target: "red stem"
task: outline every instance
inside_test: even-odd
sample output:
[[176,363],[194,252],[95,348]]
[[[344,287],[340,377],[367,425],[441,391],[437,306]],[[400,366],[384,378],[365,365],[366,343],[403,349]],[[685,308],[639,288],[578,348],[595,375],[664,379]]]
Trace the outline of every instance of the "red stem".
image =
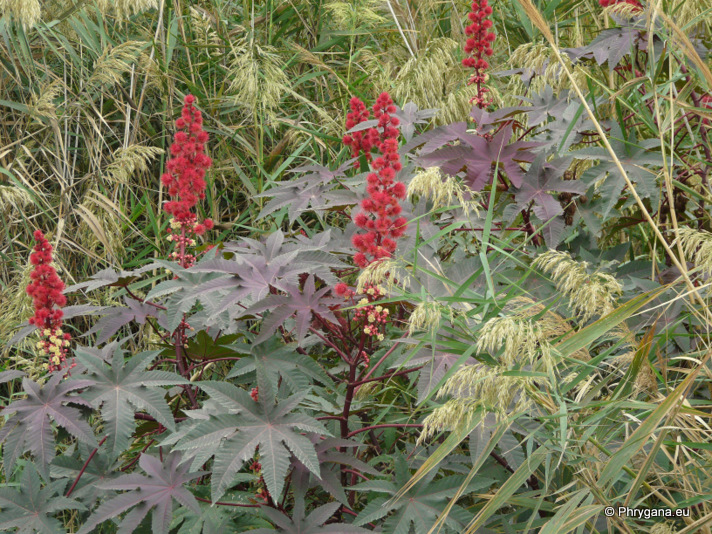
[[417,367],[396,372],[391,373],[377,377],[369,378],[361,380],[354,382],[353,386],[359,386],[365,383],[376,381],[385,380],[397,376],[399,376],[411,373],[421,369],[425,366],[423,365]]
[[105,436],[99,443],[97,447],[92,451],[79,472],[73,483],[67,492],[65,496],[70,497],[72,493],[89,464],[92,459],[98,450],[98,449],[106,440],[108,436]]

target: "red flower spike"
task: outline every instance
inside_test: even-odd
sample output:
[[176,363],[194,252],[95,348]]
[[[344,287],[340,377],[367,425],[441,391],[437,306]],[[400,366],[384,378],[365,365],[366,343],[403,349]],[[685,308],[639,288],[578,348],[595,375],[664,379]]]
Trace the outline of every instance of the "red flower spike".
[[[37,327],[43,339],[36,346],[47,356],[49,360],[47,367],[50,372],[60,370],[66,361],[71,335],[62,331],[63,312],[61,308],[66,305],[66,299],[62,292],[65,287],[52,264],[52,247],[41,231],[37,230],[33,235],[36,243],[29,260],[34,267],[30,275],[31,282],[26,289],[27,294],[33,298],[34,315],[29,319],[29,323]],[[68,369],[72,368],[77,364],[73,362]]]
[[[356,214],[353,219],[356,226],[366,231],[353,236],[352,243],[358,252],[354,255],[354,263],[363,268],[375,260],[390,257],[395,248],[395,243],[391,238],[400,237],[405,229],[396,232],[393,216],[399,214],[401,210],[398,200],[405,198],[406,189],[403,183],[395,182],[396,175],[402,168],[398,151],[399,119],[393,115],[397,111],[389,94],[384,92],[377,99],[372,109],[374,118],[378,121],[378,127],[348,135],[344,139],[351,148],[353,157],[358,156],[363,149],[374,170],[367,177],[367,192],[369,196],[361,201],[362,211]],[[363,102],[356,98],[352,98],[351,103],[352,112],[347,117],[346,127],[350,128],[368,119],[370,115]],[[380,155],[373,159],[370,153],[372,145],[379,149]]]
[[205,198],[206,183],[204,179],[206,172],[212,165],[212,160],[204,153],[205,145],[209,138],[208,134],[202,129],[202,113],[193,106],[196,98],[192,95],[186,95],[181,116],[176,122],[176,127],[179,131],[175,134],[173,143],[170,148],[172,157],[166,164],[166,171],[161,178],[161,182],[167,189],[171,200],[165,203],[163,209],[173,217],[171,224],[174,230],[168,239],[174,242],[175,248],[169,258],[177,260],[184,268],[192,266],[195,260],[195,256],[186,252],[187,247],[195,245],[194,235],[201,235],[207,230],[213,229],[213,222],[209,218],[198,224],[196,213],[192,211],[198,201]]
[[477,88],[477,93],[470,101],[482,109],[488,106],[493,102],[485,96],[490,91],[482,85],[489,79],[485,71],[490,65],[484,58],[493,55],[492,44],[496,38],[495,34],[487,30],[492,26],[492,21],[486,18],[494,12],[486,0],[473,0],[472,9],[467,18],[472,22],[465,28],[465,32],[468,37],[463,51],[470,56],[462,60],[463,66],[471,68],[475,71],[468,82],[469,85],[476,84]]
[[634,6],[636,12],[642,10],[642,4],[637,0],[599,0],[599,5],[604,8],[614,5],[622,4],[626,4]]

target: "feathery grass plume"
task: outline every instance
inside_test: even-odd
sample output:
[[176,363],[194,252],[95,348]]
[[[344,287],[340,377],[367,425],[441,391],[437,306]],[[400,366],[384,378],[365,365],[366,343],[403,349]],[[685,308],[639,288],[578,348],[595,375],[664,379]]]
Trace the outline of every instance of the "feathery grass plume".
[[140,41],[128,41],[115,46],[107,45],[104,49],[101,55],[94,64],[94,71],[91,77],[87,81],[87,85],[92,86],[97,86],[121,83],[124,75],[130,70],[132,65],[136,64],[137,60],[147,43]]
[[432,167],[419,171],[411,180],[407,188],[407,194],[410,198],[416,195],[427,198],[433,203],[435,209],[451,206],[455,198],[469,218],[470,211],[474,211],[476,215],[479,215],[479,207],[472,192],[462,185],[453,177],[447,175],[443,176],[438,167]]
[[530,408],[532,401],[526,393],[526,388],[534,385],[534,381],[530,377],[508,376],[501,374],[508,369],[501,367],[490,367],[479,363],[460,368],[445,384],[438,393],[438,397],[449,395],[456,396],[434,411],[423,421],[423,428],[418,440],[419,445],[441,430],[453,430],[466,423],[480,408],[494,414],[499,421],[512,412],[521,412]]
[[708,275],[712,274],[712,233],[705,231],[698,230],[688,227],[679,227],[679,240],[682,246],[684,253],[689,261],[691,261],[705,273]]
[[488,352],[494,356],[500,348],[504,349],[500,359],[501,364],[508,368],[515,365],[527,363],[534,366],[538,356],[547,370],[553,369],[554,363],[550,346],[541,325],[516,314],[497,317],[488,320],[481,328],[476,344],[476,351],[481,352]]
[[[0,302],[4,303],[4,309],[0,316],[0,340],[9,340],[13,331],[17,329],[18,325],[32,315],[32,298],[24,291],[31,281],[30,274],[34,266],[28,261],[22,269],[16,267],[11,273],[10,279],[12,283],[8,284],[0,293]],[[22,349],[30,350],[36,344],[25,337],[23,345],[16,347],[15,354],[19,355]],[[3,353],[6,357],[11,347],[5,345]],[[38,363],[37,371],[41,371],[41,367]]]
[[658,523],[651,528],[650,534],[675,534],[677,531],[673,526],[668,523]]
[[121,147],[114,151],[111,163],[105,168],[105,176],[112,181],[118,183],[128,184],[133,176],[137,173],[144,173],[149,171],[149,162],[155,159],[165,152],[160,147],[151,147],[139,145],[131,145],[125,148]]
[[351,31],[375,26],[385,21],[384,17],[378,13],[381,2],[378,0],[355,0],[347,1],[335,0],[327,3],[324,7],[325,10],[331,17],[332,24],[341,30]]
[[158,0],[97,0],[99,8],[103,13],[115,13],[118,18],[122,19],[127,18],[135,14],[154,8],[158,9],[159,5]]
[[375,392],[381,384],[377,381],[375,381],[360,385],[354,395],[354,400],[364,400],[372,397]]
[[120,260],[124,255],[125,250],[123,241],[124,237],[120,220],[115,213],[109,211],[105,205],[97,201],[91,190],[80,205],[76,207],[76,212],[82,220],[79,229],[80,243],[90,251],[101,257],[110,256],[116,264],[121,264]]
[[[477,94],[477,87],[472,85],[464,85],[450,92],[442,101],[430,107],[438,107],[438,112],[434,119],[434,124],[440,126],[464,120],[469,114],[472,109],[471,99]],[[498,90],[493,85],[490,89],[490,95],[496,107],[502,107],[504,102]]]
[[[515,49],[508,62],[512,68],[525,68],[534,70],[537,74],[531,81],[528,89],[529,93],[540,93],[548,84],[557,96],[562,90],[571,88],[571,84],[567,76],[562,75],[562,68],[547,45],[534,43],[525,43]],[[563,58],[576,83],[580,86],[586,86],[587,75],[585,69],[579,64],[573,65],[569,57],[564,54]],[[517,75],[511,77],[507,87],[507,95],[522,95],[527,88]],[[510,97],[518,101],[518,97]]]
[[643,10],[640,4],[635,0],[627,0],[614,3],[604,7],[603,13],[607,15],[615,15],[621,17],[628,17],[628,18],[641,15]]
[[211,57],[223,56],[225,44],[218,35],[214,27],[215,18],[203,8],[190,6],[189,9],[191,18],[191,22],[194,32],[201,38],[202,44],[207,46],[206,51],[207,55]]
[[31,203],[32,199],[28,192],[18,187],[12,186],[0,185],[0,214],[6,217],[13,211],[21,214],[24,207]]
[[608,274],[596,272],[589,275],[586,271],[588,262],[576,262],[565,252],[551,250],[542,254],[533,262],[533,266],[551,274],[557,289],[567,295],[574,313],[581,316],[581,321],[585,323],[596,315],[604,315],[612,311],[618,295],[622,294],[622,286],[614,277]]
[[18,21],[26,29],[30,28],[40,21],[41,17],[41,8],[39,0],[0,0],[0,15],[10,15]]
[[40,89],[39,94],[32,96],[30,104],[28,106],[28,110],[30,114],[40,117],[52,118],[56,117],[56,108],[54,101],[59,95],[63,88],[62,81],[57,80],[45,85]]
[[381,259],[372,262],[361,270],[357,279],[357,284],[356,293],[363,293],[367,285],[379,286],[380,284],[385,283],[385,292],[390,294],[397,283],[400,287],[408,288],[410,281],[410,277],[401,262],[391,259]]
[[418,55],[407,60],[397,73],[393,82],[393,88],[392,92],[394,100],[401,102],[412,101],[422,108],[440,107],[436,104],[442,101],[460,84],[467,79],[455,56],[455,51],[460,47],[459,43],[449,38],[435,38],[418,51]]
[[[709,13],[712,8],[712,0],[697,0],[693,2],[686,0],[676,0],[670,7],[669,13],[672,13],[675,23],[689,33],[693,33],[697,30],[701,30],[703,25],[708,30],[712,24],[712,21]],[[684,28],[690,23],[691,28]]]
[[139,55],[137,64],[141,65],[142,70],[146,75],[146,82],[145,86],[147,90],[153,89],[161,94],[165,93],[164,86],[164,82],[167,78],[167,76],[161,69],[156,59],[151,57],[150,54],[144,51]]
[[430,301],[424,301],[419,303],[411,313],[408,319],[408,333],[410,337],[416,330],[426,330],[432,334],[439,326],[443,311],[442,307],[439,303]]
[[650,394],[656,393],[658,389],[657,378],[648,360],[646,358],[643,362],[635,379],[634,386],[634,390],[636,394],[642,392]]
[[[561,337],[565,340],[575,333],[570,323],[560,315],[552,310],[548,310],[544,304],[536,302],[528,297],[519,296],[509,300],[505,306],[505,310],[515,313],[518,316],[533,320],[537,315],[536,324],[541,329],[543,337],[548,341]],[[583,348],[571,355],[583,361],[590,361],[590,355],[587,349]]]
[[269,115],[273,115],[275,109],[279,104],[283,95],[290,85],[289,78],[281,68],[283,63],[275,48],[271,46],[261,46],[255,43],[250,43],[244,38],[238,41],[232,48],[231,52],[232,58],[229,65],[228,78],[232,80],[228,92],[237,103],[245,106],[249,112],[254,113],[261,110]]

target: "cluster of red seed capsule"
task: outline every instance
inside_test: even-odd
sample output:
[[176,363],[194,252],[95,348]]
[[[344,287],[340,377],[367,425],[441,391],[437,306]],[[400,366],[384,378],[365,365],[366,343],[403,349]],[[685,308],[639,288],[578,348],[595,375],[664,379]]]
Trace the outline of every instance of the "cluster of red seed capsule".
[[[66,305],[66,298],[62,293],[65,287],[52,264],[52,247],[41,231],[37,230],[34,234],[35,245],[29,259],[34,268],[30,274],[31,282],[26,289],[27,294],[33,298],[34,315],[29,319],[29,323],[37,327],[41,334],[43,339],[37,343],[37,348],[48,357],[49,362],[45,365],[50,372],[60,370],[66,361],[71,337],[69,333],[64,333],[61,328],[64,314],[61,308]],[[72,362],[68,369],[75,367],[76,363]]]
[[[345,145],[350,147],[352,158],[356,158],[363,152],[368,162],[372,161],[371,150],[379,141],[379,136],[377,130],[370,128],[366,130],[354,132],[345,135],[342,140]],[[364,103],[356,97],[350,99],[350,107],[351,111],[347,114],[346,125],[346,129],[350,130],[359,124],[368,120],[370,116],[370,112]],[[359,164],[357,160],[353,165],[357,168]]]
[[194,235],[202,235],[205,231],[213,228],[213,221],[207,218],[201,223],[197,223],[197,215],[192,211],[198,201],[205,198],[205,174],[212,164],[211,158],[205,154],[205,145],[210,137],[203,129],[203,121],[201,112],[193,106],[196,98],[192,95],[186,95],[181,116],[176,122],[177,131],[170,149],[172,158],[165,164],[167,172],[162,175],[161,180],[172,200],[164,204],[164,211],[173,216],[167,239],[174,242],[176,248],[169,258],[177,261],[185,268],[192,266],[195,261],[195,256],[186,251],[187,247],[195,245]]
[[599,5],[604,8],[614,5],[623,4],[627,4],[633,6],[638,10],[642,10],[642,4],[637,0],[599,0]]
[[468,37],[464,51],[470,56],[462,60],[463,66],[475,69],[468,83],[477,85],[477,94],[470,100],[480,108],[484,108],[491,104],[492,100],[485,97],[489,90],[482,85],[487,81],[488,77],[485,71],[490,65],[485,58],[493,54],[492,45],[496,38],[495,34],[488,30],[494,25],[489,18],[493,12],[492,7],[488,5],[488,0],[474,0],[468,17],[471,23],[466,27],[465,32]]
[[[401,208],[399,201],[405,198],[406,188],[404,184],[395,180],[397,174],[402,168],[398,152],[399,120],[395,115],[396,108],[389,94],[384,92],[378,98],[373,107],[373,113],[378,122],[378,126],[365,131],[358,139],[347,136],[343,140],[353,151],[357,146],[356,155],[362,150],[370,149],[375,144],[381,154],[372,163],[373,172],[367,175],[367,189],[368,197],[361,202],[362,211],[355,215],[354,224],[365,231],[353,236],[352,243],[358,252],[354,256],[354,262],[360,267],[364,268],[378,259],[391,257],[396,248],[396,240],[405,233],[407,220],[400,216]],[[366,107],[357,99],[352,99],[351,104],[353,115],[346,125],[355,124],[368,119],[369,113],[362,110]],[[367,158],[371,155],[366,151]]]

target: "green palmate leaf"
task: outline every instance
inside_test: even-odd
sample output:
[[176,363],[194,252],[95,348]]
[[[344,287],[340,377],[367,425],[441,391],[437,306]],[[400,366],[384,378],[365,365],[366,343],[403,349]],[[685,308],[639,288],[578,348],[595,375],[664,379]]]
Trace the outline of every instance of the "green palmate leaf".
[[301,392],[310,387],[310,378],[324,384],[329,383],[329,377],[315,360],[310,356],[296,352],[293,346],[285,345],[273,338],[264,343],[252,345],[251,350],[252,357],[247,357],[237,362],[230,372],[227,377],[230,378],[243,375],[250,372],[256,372],[260,381],[268,381],[275,390],[280,379],[295,393]]
[[149,476],[145,476],[135,473],[123,475],[112,481],[100,483],[95,486],[101,489],[131,490],[101,504],[77,533],[86,534],[92,532],[101,523],[126,511],[131,510],[124,518],[120,525],[121,532],[133,532],[152,508],[152,533],[157,534],[168,534],[171,522],[174,498],[181,506],[186,506],[199,514],[200,508],[193,494],[184,485],[188,482],[207,473],[203,472],[188,472],[187,466],[180,467],[181,454],[173,450],[162,463],[158,458],[143,453],[140,458],[139,465]]
[[175,423],[169,407],[164,399],[165,391],[160,386],[184,384],[188,382],[177,374],[166,371],[146,371],[145,368],[161,351],[151,351],[139,353],[124,364],[124,352],[117,347],[110,365],[100,357],[78,349],[75,356],[87,369],[91,385],[81,396],[95,408],[100,408],[107,436],[106,449],[110,457],[116,458],[129,447],[131,433],[135,430],[134,416],[135,410],[144,410],[169,429],[175,430]]
[[19,486],[19,491],[6,487],[0,487],[0,530],[8,532],[11,528],[15,532],[25,534],[25,533],[62,534],[67,531],[61,521],[57,520],[52,514],[66,510],[87,510],[84,505],[72,499],[64,497],[62,493],[67,481],[63,480],[51,482],[42,489],[40,478],[33,463],[28,463],[23,471]]
[[308,390],[283,400],[276,404],[272,388],[260,388],[259,401],[255,402],[247,392],[229,384],[198,382],[196,384],[213,397],[227,413],[209,416],[208,420],[195,424],[175,446],[177,450],[198,450],[203,459],[215,455],[211,481],[213,501],[217,501],[230,485],[235,475],[247,460],[253,457],[258,446],[265,483],[274,500],[281,494],[292,454],[311,472],[320,477],[319,460],[312,442],[302,432],[330,435],[319,421],[300,413],[292,413],[309,392]]
[[[659,149],[661,142],[657,139],[649,139],[638,142],[635,137],[633,129],[625,136],[617,124],[613,124],[611,131],[610,144],[628,176],[636,185],[636,189],[641,198],[650,198],[651,204],[658,205],[659,191],[656,178],[658,170],[651,170],[650,167],[662,167],[664,162],[661,153],[654,149]],[[600,160],[600,164],[590,169],[585,173],[590,185],[604,178],[606,179],[600,191],[601,195],[606,201],[602,214],[605,219],[619,200],[621,192],[626,184],[625,180],[618,170],[616,163],[605,148],[591,148],[572,151],[569,155],[579,159]]]
[[[449,435],[433,454],[423,463],[410,480],[406,481],[396,494],[394,495],[394,499],[400,499],[421,480],[431,472],[435,470],[440,463],[474,430],[482,423],[483,419],[482,414],[478,412],[473,414]],[[494,447],[508,427],[502,424],[499,427],[491,446]]]
[[[353,159],[346,162],[334,171],[318,165],[307,166],[294,169],[293,172],[304,172],[309,173],[298,179],[281,183],[267,192],[255,196],[256,198],[267,197],[273,197],[260,212],[259,220],[284,207],[288,207],[288,213],[290,224],[294,222],[300,214],[310,208],[314,211],[325,211],[333,207],[343,206],[345,202],[333,191],[338,179],[345,176],[344,172],[353,164]],[[358,198],[354,196],[349,204],[358,204]]]
[[51,421],[55,422],[75,437],[93,446],[97,445],[92,429],[81,417],[81,413],[78,409],[69,407],[64,404],[71,403],[91,407],[89,403],[80,397],[67,395],[69,392],[89,386],[93,382],[86,380],[67,380],[62,383],[62,371],[53,374],[47,383],[42,387],[27,378],[23,378],[23,388],[28,397],[11,403],[2,411],[5,415],[12,414],[0,431],[0,443],[4,443],[3,452],[3,461],[8,479],[16,460],[24,452],[29,450],[34,456],[40,473],[47,479],[49,462],[55,457],[55,443],[53,437]]
[[[185,507],[181,507],[173,513],[173,519],[171,525],[171,531],[177,534],[219,534],[235,532],[252,531],[251,527],[251,523],[255,523],[254,519],[249,522],[244,520],[249,517],[241,516],[235,517],[234,511],[230,507],[222,506],[213,506],[200,502],[200,513],[197,514],[190,509]],[[259,525],[265,524],[265,520],[260,520]],[[237,530],[240,527],[248,527],[241,530]]]
[[348,499],[341,483],[341,467],[345,466],[362,473],[373,475],[380,475],[377,470],[363,461],[357,458],[355,452],[339,452],[340,449],[346,450],[358,447],[363,447],[364,445],[354,441],[337,438],[325,438],[313,434],[310,438],[315,447],[321,472],[319,478],[315,475],[297,459],[292,460],[291,480],[295,489],[299,488],[305,493],[310,488],[315,486],[326,490],[340,502],[348,506]]
[[[460,475],[448,476],[435,480],[436,471],[432,470],[410,489],[405,494],[400,500],[378,498],[371,500],[354,522],[355,525],[363,525],[380,519],[392,513],[384,523],[384,532],[396,534],[408,534],[413,528],[416,534],[427,534],[436,522],[443,508],[448,504],[448,500],[456,494],[465,477]],[[399,454],[395,456],[395,481],[374,480],[356,485],[352,489],[395,496],[410,477],[410,472],[404,457]],[[460,532],[471,515],[455,504],[445,522],[449,532]]]
[[[73,484],[76,479],[77,483],[72,492],[71,496],[80,500],[91,508],[91,504],[100,497],[107,498],[107,492],[98,492],[94,486],[99,481],[107,481],[117,476],[115,472],[116,460],[108,457],[103,451],[103,445],[97,450],[84,443],[78,442],[76,449],[70,453],[55,457],[50,466],[50,475],[54,478],[62,478],[70,480]],[[91,461],[87,463],[87,459],[91,456]]]
[[102,317],[85,335],[97,334],[96,343],[99,344],[106,342],[122,327],[134,321],[143,324],[149,316],[155,316],[156,308],[147,304],[125,297],[124,300],[126,307],[111,307],[106,310],[102,310]]
[[304,499],[297,499],[292,518],[272,508],[264,508],[261,512],[275,525],[274,529],[261,528],[250,532],[257,534],[279,533],[288,534],[354,534],[365,533],[371,531],[346,523],[324,523],[331,518],[340,506],[339,502],[329,503],[318,507],[305,516]]

